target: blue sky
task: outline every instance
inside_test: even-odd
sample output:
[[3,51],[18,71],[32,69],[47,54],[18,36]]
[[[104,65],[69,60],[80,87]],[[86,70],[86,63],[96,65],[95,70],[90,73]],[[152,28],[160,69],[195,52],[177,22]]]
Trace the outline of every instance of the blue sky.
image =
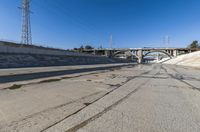
[[[62,48],[67,48],[80,47],[80,45],[89,44],[95,47],[99,47],[101,45],[104,47],[109,47],[109,37],[111,33],[113,37],[113,47],[119,48],[136,47],[164,47],[168,46],[163,43],[163,39],[166,35],[170,36],[170,42],[169,47],[186,47],[191,41],[200,39],[200,0],[31,0],[31,9],[33,13],[31,17],[33,43],[41,45]],[[21,11],[16,7],[21,6],[21,0],[0,0],[0,39],[20,42],[21,32]]]

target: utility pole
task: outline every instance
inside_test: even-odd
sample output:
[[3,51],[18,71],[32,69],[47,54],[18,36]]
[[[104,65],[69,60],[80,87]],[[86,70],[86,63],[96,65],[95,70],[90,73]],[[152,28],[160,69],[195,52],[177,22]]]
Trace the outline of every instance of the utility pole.
[[31,27],[30,16],[30,1],[28,0],[22,0],[22,8],[21,6],[22,12],[22,30],[21,39],[21,43],[24,44],[31,45],[32,43]]

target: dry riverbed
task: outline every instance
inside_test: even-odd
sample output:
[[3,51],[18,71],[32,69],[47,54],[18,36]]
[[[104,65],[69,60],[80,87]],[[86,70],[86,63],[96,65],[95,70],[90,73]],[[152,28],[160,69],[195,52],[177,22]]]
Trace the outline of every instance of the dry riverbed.
[[16,86],[13,88],[0,89],[0,132],[6,132],[19,131],[38,132],[42,131],[53,132],[67,131],[68,132],[76,131],[85,132],[105,132],[112,131],[116,132],[148,131],[198,131],[200,128],[200,76],[200,70],[188,68],[169,65],[152,64],[154,65],[133,65],[92,72],[78,73],[71,75],[56,77],[33,83],[29,83],[25,85]]

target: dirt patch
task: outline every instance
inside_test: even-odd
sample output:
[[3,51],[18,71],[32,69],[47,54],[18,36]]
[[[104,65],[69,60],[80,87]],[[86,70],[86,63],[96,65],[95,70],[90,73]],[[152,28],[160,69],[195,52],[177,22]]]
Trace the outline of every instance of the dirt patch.
[[123,85],[121,84],[106,84],[109,85],[111,87],[119,87]]
[[89,105],[93,103],[84,103],[84,105],[88,106]]
[[75,76],[67,77],[62,77],[62,79],[69,79],[78,77],[85,76],[83,75],[79,75]]
[[8,89],[13,90],[18,89],[22,87],[22,85],[19,85],[15,84],[10,87],[8,87]]
[[63,80],[59,78],[60,79],[50,79],[41,81],[38,83],[46,83],[58,81]]

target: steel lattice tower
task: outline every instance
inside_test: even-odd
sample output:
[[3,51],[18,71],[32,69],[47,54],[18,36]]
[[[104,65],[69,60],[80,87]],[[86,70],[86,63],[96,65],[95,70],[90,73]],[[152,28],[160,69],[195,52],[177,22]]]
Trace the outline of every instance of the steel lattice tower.
[[112,50],[113,46],[113,37],[111,33],[110,38],[110,47]]
[[22,27],[21,42],[22,44],[26,44],[31,45],[32,43],[31,27],[30,16],[30,1],[28,0],[22,0],[22,8],[21,6],[22,10]]

